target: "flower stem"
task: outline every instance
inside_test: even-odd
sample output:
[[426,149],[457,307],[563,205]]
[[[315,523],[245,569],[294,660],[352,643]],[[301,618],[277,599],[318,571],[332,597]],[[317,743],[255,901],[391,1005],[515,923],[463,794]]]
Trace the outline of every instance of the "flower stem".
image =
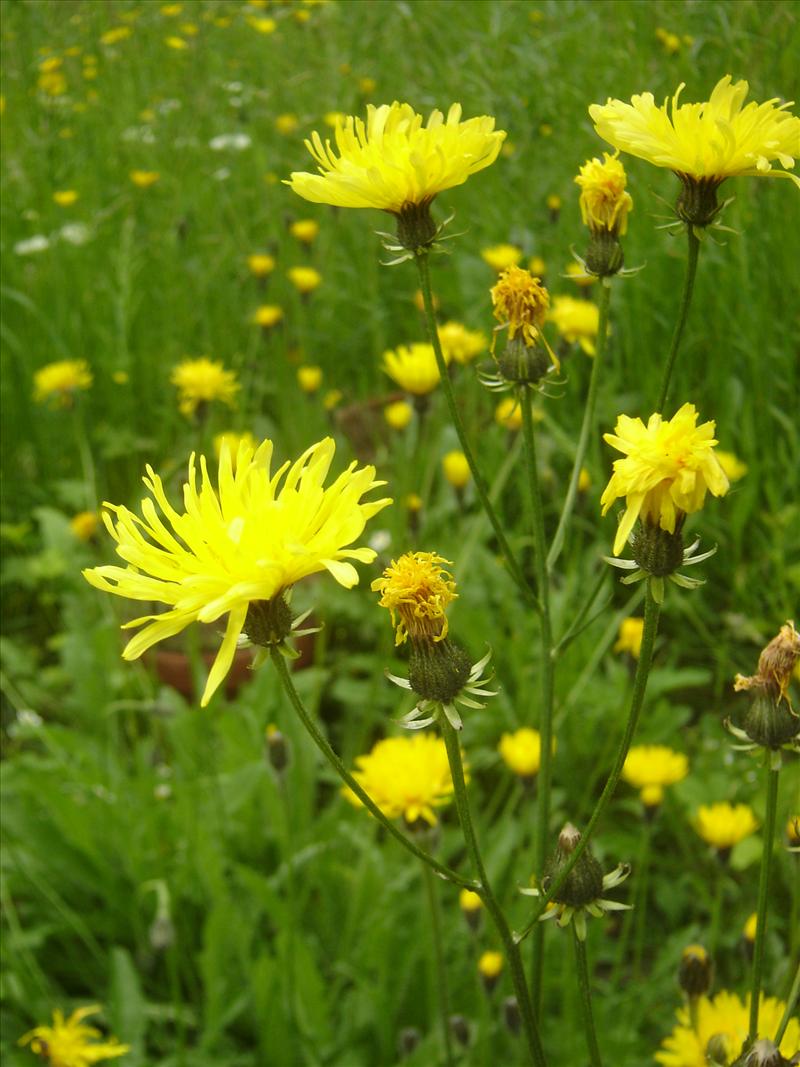
[[422,867],[431,920],[437,983],[436,998],[438,1002],[447,1067],[454,1067],[454,1058],[449,1019],[450,1011],[446,969],[444,959],[441,925],[441,910],[432,871],[428,864],[423,862]]
[[546,1061],[540,1039],[522,963],[519,947],[498,904],[488,879],[473,826],[469,807],[458,735],[450,723],[442,716],[441,727],[446,747],[453,782],[455,802],[468,853],[478,880],[474,888],[480,896],[500,935],[509,964],[532,1062],[537,1067],[546,1067]]
[[628,721],[611,772],[579,842],[546,893],[540,896],[538,909],[528,924],[517,936],[518,943],[530,934],[549,903],[561,887],[588,845],[594,830],[617,786],[627,754],[635,732],[644,699],[651,663],[661,606],[655,601],[648,583],[645,605],[644,625],[641,649],[635,675]]
[[479,469],[456,402],[440,343],[432,294],[428,255],[427,251],[420,251],[415,256],[424,305],[428,332],[440,373],[441,383],[452,421],[457,433],[461,447],[471,471],[476,491],[493,530],[511,573],[524,596],[536,610],[540,610],[539,603],[510,547],[503,527],[489,497],[487,486]]
[[768,753],[766,759],[767,791],[767,798],[763,845],[758,894],[756,935],[754,944],[748,1045],[754,1043],[758,1037],[759,1005],[762,978],[767,916],[767,907],[772,855],[775,833],[779,772],[779,766],[773,769]]
[[689,223],[687,227],[688,247],[688,254],[684,284],[678,318],[673,334],[663,376],[656,410],[662,414],[666,402],[673,370],[692,298],[699,252],[700,242],[694,231],[694,227]]
[[270,651],[271,658],[284,688],[295,711],[317,747],[345,783],[356,795],[362,803],[387,831],[393,837],[405,848],[442,877],[459,886],[476,890],[473,881],[460,875],[418,846],[389,820],[350,773],[310,716],[294,686],[283,655],[277,647],[271,646]]
[[599,1049],[593,1015],[590,983],[585,942],[579,937],[574,922],[572,925],[578,984],[581,996],[581,1002],[588,1049],[591,1067],[603,1067]]
[[600,285],[598,330],[595,355],[591,373],[589,387],[570,480],[556,531],[547,558],[547,570],[551,572],[562,550],[567,526],[572,513],[581,471],[585,457],[589,440],[595,429],[595,414],[598,385],[607,345],[608,331],[608,317],[611,289],[610,279],[604,279]]
[[[540,641],[542,666],[541,707],[539,720],[540,742],[540,765],[537,778],[537,802],[534,841],[534,869],[540,885],[543,873],[550,814],[550,800],[552,773],[552,724],[554,699],[555,669],[549,599],[549,576],[545,556],[546,549],[542,498],[538,472],[535,435],[532,414],[531,390],[523,386],[519,391],[519,399],[522,413],[526,463],[530,497],[537,595],[541,606],[540,621]],[[541,927],[534,938],[532,959],[531,980],[533,1005],[539,1010],[544,952],[544,931]]]
[[800,966],[798,966],[789,995],[787,999],[785,1010],[774,1038],[774,1043],[779,1049],[789,1023],[793,1016],[795,1007],[800,996]]

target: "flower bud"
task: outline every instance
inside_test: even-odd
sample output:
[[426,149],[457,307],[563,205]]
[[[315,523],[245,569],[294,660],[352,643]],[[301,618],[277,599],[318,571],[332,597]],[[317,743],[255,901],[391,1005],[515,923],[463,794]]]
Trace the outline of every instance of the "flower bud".
[[475,930],[480,925],[481,914],[483,903],[480,896],[476,893],[467,889],[462,889],[459,895],[459,904],[463,915],[470,929]]
[[460,646],[446,639],[439,641],[412,641],[412,648],[409,659],[409,681],[414,692],[422,698],[447,704],[451,703],[464,687],[470,674],[472,665],[469,656]]
[[518,1001],[516,997],[512,995],[504,999],[502,1007],[503,1009],[503,1019],[506,1027],[511,1034],[515,1037],[519,1035],[521,1027],[521,1018]]
[[779,1050],[771,1040],[765,1038],[756,1041],[743,1061],[743,1067],[785,1067],[786,1062]]
[[421,1040],[421,1036],[419,1030],[414,1027],[404,1027],[400,1032],[398,1038],[398,1052],[401,1059],[407,1058],[415,1051]]
[[673,533],[663,529],[657,524],[645,520],[640,522],[634,533],[632,541],[632,550],[633,558],[642,570],[655,577],[666,577],[676,572],[683,562],[683,550],[682,521],[676,522],[676,527]]
[[765,748],[776,750],[800,735],[800,717],[793,712],[789,706],[788,701],[780,697],[775,697],[766,690],[756,690],[749,708],[743,719],[742,729],[754,743]]
[[462,1014],[455,1014],[449,1017],[450,1030],[454,1039],[461,1045],[465,1047],[470,1043],[470,1028],[468,1020]]
[[708,952],[701,945],[693,944],[683,950],[678,975],[678,982],[681,989],[688,997],[693,998],[702,996],[707,994],[711,988],[713,972],[713,962]]
[[507,382],[523,385],[535,385],[547,374],[552,365],[550,354],[545,348],[536,344],[528,345],[520,335],[509,340],[504,351],[497,361],[501,377]]
[[501,975],[503,967],[503,955],[499,952],[490,950],[483,953],[478,962],[478,970],[487,994],[491,993],[497,984]]
[[707,1064],[711,1067],[727,1067],[729,1060],[729,1040],[727,1036],[721,1032],[712,1036],[706,1045],[705,1054]]
[[[559,903],[572,907],[578,908],[591,903],[601,897],[603,892],[603,875],[601,866],[592,854],[590,849],[586,848],[553,899]],[[573,825],[568,823],[559,834],[557,849],[546,865],[545,875],[542,881],[542,887],[546,892],[553,881],[557,879],[581,839],[581,834]]]
[[288,741],[273,723],[266,728],[266,756],[269,763],[278,774],[282,773],[288,765],[290,756]]

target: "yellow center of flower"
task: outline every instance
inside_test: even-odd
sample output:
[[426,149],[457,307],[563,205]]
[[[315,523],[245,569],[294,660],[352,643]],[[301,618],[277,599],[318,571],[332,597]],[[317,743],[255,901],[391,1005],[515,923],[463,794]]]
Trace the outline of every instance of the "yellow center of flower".
[[526,345],[534,345],[547,315],[550,301],[548,292],[539,279],[526,270],[513,265],[503,272],[498,282],[491,290],[495,318],[509,330],[509,338],[513,340],[517,335],[521,336]]
[[412,640],[425,639],[439,641],[446,637],[448,630],[446,609],[457,596],[455,582],[451,574],[439,565],[450,562],[432,552],[406,553],[391,563],[382,576],[373,582],[371,588],[381,594],[380,605],[390,611],[392,622],[396,629],[396,643],[401,645],[409,636]]

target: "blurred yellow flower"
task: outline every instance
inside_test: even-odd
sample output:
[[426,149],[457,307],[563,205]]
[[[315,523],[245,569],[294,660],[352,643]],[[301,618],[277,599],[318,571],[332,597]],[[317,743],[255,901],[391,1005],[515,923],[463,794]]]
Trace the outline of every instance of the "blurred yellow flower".
[[[409,826],[421,819],[432,826],[437,824],[435,809],[450,803],[453,793],[453,784],[444,740],[429,734],[416,734],[409,737],[388,738],[377,742],[369,753],[356,758],[353,776],[387,818],[403,817]],[[362,807],[361,800],[346,787],[342,793],[355,807]]]
[[474,913],[478,911],[483,907],[483,903],[481,897],[475,892],[466,888],[459,891],[459,906],[461,910],[467,913]]
[[39,403],[48,402],[57,407],[67,407],[71,406],[78,391],[90,389],[93,379],[86,360],[61,360],[46,365],[34,373],[34,400]]
[[655,36],[660,41],[664,48],[665,52],[669,55],[675,55],[680,51],[681,45],[681,40],[678,35],[659,26],[655,32]]
[[275,20],[269,17],[263,16],[251,16],[246,19],[248,25],[257,32],[265,35],[272,34],[277,29],[277,24]]
[[540,136],[544,137],[548,137],[552,136],[553,132],[553,125],[547,122],[544,122],[539,125],[539,132]]
[[456,490],[464,490],[471,478],[471,473],[465,454],[457,449],[446,453],[442,460],[442,467],[445,478]]
[[184,38],[176,35],[172,35],[165,38],[165,44],[171,49],[177,51],[185,50],[189,47]]
[[616,152],[613,156],[604,152],[604,160],[595,157],[584,163],[575,179],[581,190],[579,201],[583,223],[594,233],[610,233],[624,235],[627,229],[627,216],[633,208],[633,200],[626,190],[627,176]]
[[323,122],[328,126],[335,130],[338,125],[344,124],[348,116],[344,112],[333,110],[326,112],[323,116]]
[[302,243],[307,244],[312,244],[319,232],[319,223],[314,219],[300,219],[292,223],[289,228],[291,235]]
[[378,605],[389,610],[396,634],[396,644],[402,644],[409,636],[413,642],[419,639],[440,641],[446,638],[448,632],[447,607],[457,596],[456,585],[452,575],[439,565],[450,562],[430,552],[411,552],[403,555],[387,567],[380,578],[373,580],[371,590],[382,594]]
[[[524,779],[533,778],[539,771],[541,759],[541,739],[539,731],[533,728],[523,727],[511,733],[504,733],[501,737],[498,747],[498,751],[507,767],[515,774]],[[553,738],[551,749],[555,752],[556,744]]]
[[645,427],[641,419],[620,415],[613,434],[604,434],[604,440],[625,455],[613,463],[614,472],[601,498],[602,514],[606,514],[616,498],[626,497],[626,511],[618,526],[613,549],[614,555],[619,555],[637,519],[673,534],[685,515],[701,510],[708,490],[715,496],[724,496],[730,484],[713,451],[715,423],[711,420],[697,427],[698,414],[694,405],[686,402],[670,420],[664,420],[660,414],[652,414]]
[[567,277],[581,287],[587,287],[596,283],[597,277],[587,272],[582,265],[572,259],[567,265],[564,272]]
[[555,296],[548,318],[554,323],[562,338],[569,343],[578,343],[586,355],[593,357],[596,353],[595,342],[599,325],[599,308],[589,301],[564,295]]
[[737,457],[734,453],[717,449],[715,454],[719,463],[730,482],[735,482],[744,477],[748,470],[748,466]]
[[287,275],[290,281],[300,294],[305,295],[309,294],[315,290],[322,282],[322,276],[319,271],[311,267],[298,266],[290,268],[287,272]]
[[170,381],[178,388],[179,411],[189,417],[194,415],[199,406],[218,400],[229,406],[233,406],[236,394],[240,387],[237,381],[235,372],[224,369],[223,364],[204,357],[196,359],[186,359],[173,368]]
[[405,429],[411,421],[413,417],[413,408],[407,401],[396,401],[386,406],[383,412],[385,420],[390,427],[399,431]]
[[546,261],[540,256],[533,256],[528,263],[528,269],[531,274],[542,279],[546,272]]
[[310,394],[317,392],[322,384],[323,378],[323,371],[319,366],[313,365],[303,365],[297,368],[297,378],[298,384],[303,392]]
[[276,265],[276,261],[272,255],[261,253],[255,253],[247,256],[247,266],[251,273],[256,277],[265,277],[274,271]]
[[424,396],[431,392],[440,383],[440,375],[432,344],[426,343],[414,343],[410,345],[400,345],[394,350],[387,350],[383,357],[383,369],[388,376],[407,392],[417,396]]
[[340,403],[343,398],[343,394],[341,390],[337,389],[331,389],[324,394],[323,401],[323,406],[326,411],[333,411]]
[[488,348],[487,340],[483,332],[470,330],[459,322],[449,321],[438,328],[439,339],[445,359],[447,363],[452,361],[465,366]]
[[411,492],[405,497],[404,504],[408,511],[413,515],[417,514],[423,508],[423,502],[419,494]]
[[55,191],[52,196],[53,201],[59,206],[66,207],[75,204],[79,198],[79,193],[73,189]]
[[344,207],[372,207],[398,214],[413,205],[427,205],[438,193],[463,183],[471,175],[493,164],[505,134],[494,130],[494,119],[484,116],[461,122],[461,105],[453,104],[445,118],[440,111],[433,111],[426,124],[410,105],[395,103],[377,108],[368,104],[366,124],[362,119],[349,116],[337,122],[335,129],[336,154],[329,141],[324,144],[316,131],[305,143],[320,168],[321,174],[294,172],[288,183],[297,194],[310,201]]
[[377,81],[372,77],[368,76],[364,76],[358,79],[358,88],[360,93],[365,96],[369,96],[374,93],[377,87]]
[[113,1037],[106,1041],[100,1040],[104,1035],[95,1027],[87,1024],[82,1020],[100,1011],[99,1006],[94,1005],[76,1009],[67,1020],[58,1008],[53,1013],[53,1026],[39,1025],[19,1039],[20,1046],[29,1045],[32,1052],[45,1058],[55,1067],[89,1067],[104,1060],[117,1058],[124,1055],[130,1050],[130,1046],[121,1044]]
[[549,194],[546,198],[546,205],[548,209],[552,214],[556,214],[561,210],[562,204],[562,198],[557,194]]
[[107,46],[111,46],[120,42],[128,38],[132,35],[132,29],[128,26],[120,26],[111,29],[102,34],[99,39],[100,43]]
[[253,322],[258,325],[266,329],[273,327],[282,321],[284,316],[282,308],[277,305],[261,305],[256,310],[253,317]]
[[296,115],[292,113],[281,113],[275,119],[274,124],[277,131],[282,134],[288,136],[295,132],[299,125],[299,121]]
[[591,478],[588,470],[584,467],[582,467],[579,472],[578,484],[577,487],[579,492],[584,493],[591,487]]
[[145,189],[150,187],[158,182],[160,178],[160,173],[155,171],[141,170],[137,170],[130,171],[129,176],[131,181],[137,188]]
[[182,33],[186,36],[195,36],[199,33],[199,29],[197,25],[191,22],[181,23],[179,28],[181,33]]
[[744,925],[742,933],[743,938],[747,941],[754,942],[757,930],[757,913],[753,912],[749,916]]
[[129,373],[123,370],[115,370],[111,375],[113,383],[121,385],[128,384],[129,380]]
[[69,522],[70,527],[72,532],[76,538],[83,541],[87,541],[91,540],[98,528],[100,521],[99,514],[95,511],[82,511],[73,516]]
[[516,397],[506,397],[501,400],[496,407],[494,417],[496,422],[507,429],[514,431],[520,430],[522,423],[522,414],[520,402]]
[[499,274],[509,268],[518,266],[524,256],[522,250],[516,246],[506,243],[496,245],[483,248],[480,253],[483,260]]
[[705,842],[721,851],[726,851],[754,833],[759,825],[751,808],[745,804],[732,805],[726,801],[709,805],[700,805],[694,821],[696,831]]
[[161,6],[159,10],[162,15],[166,17],[177,17],[183,10],[183,4],[179,3],[170,3]]
[[223,447],[227,447],[234,470],[241,444],[252,452],[256,450],[258,443],[252,433],[248,431],[241,432],[235,431],[225,431],[214,436],[213,441],[214,453],[219,462]]
[[645,807],[655,807],[663,801],[665,787],[683,780],[688,775],[688,760],[685,755],[662,745],[641,745],[631,747],[626,758],[621,777],[640,792],[640,798]]
[[[424,313],[425,309],[423,294],[421,290],[417,289],[414,294],[413,299],[414,305],[420,313]],[[438,311],[440,306],[439,300],[436,294],[432,294],[432,299],[434,310]]]
[[503,957],[501,953],[496,951],[488,950],[483,953],[479,958],[477,967],[480,974],[484,979],[496,980],[502,971],[504,963]]
[[502,328],[508,327],[510,341],[519,335],[527,346],[533,346],[539,337],[542,326],[547,316],[550,300],[548,292],[539,279],[531,275],[529,271],[512,265],[504,271],[491,291],[494,317],[500,322]]
[[644,619],[640,617],[627,617],[620,623],[618,639],[613,648],[613,652],[629,652],[633,658],[638,659],[641,648],[644,624]]
[[205,707],[229,671],[241,632],[248,632],[250,606],[279,597],[304,577],[327,570],[346,589],[358,583],[358,574],[349,559],[370,563],[377,554],[370,548],[347,548],[360,537],[368,520],[391,502],[387,498],[362,504],[361,497],[380,485],[371,466],[358,469],[354,461],[327,489],[323,486],[336,453],[334,440],[327,438],[306,450],[295,463],[284,463],[275,474],[271,473],[273,442],[266,440],[255,450],[241,442],[234,466],[230,450],[222,445],[216,489],[211,483],[205,457],[200,457],[200,490],[193,453],[182,495],[185,511],[177,512],[168,501],[160,478],[149,466],[144,482],[175,534],[170,532],[150,499],[143,502],[141,518],[122,506],[105,503],[105,524],[127,566],[103,566],[83,571],[86,580],[99,589],[125,598],[168,605],[168,611],[131,620],[123,628],[143,626],[122,651],[126,660],[136,659],[156,642],[179,632],[195,621],[213,623],[228,614],[225,634],[200,702]]

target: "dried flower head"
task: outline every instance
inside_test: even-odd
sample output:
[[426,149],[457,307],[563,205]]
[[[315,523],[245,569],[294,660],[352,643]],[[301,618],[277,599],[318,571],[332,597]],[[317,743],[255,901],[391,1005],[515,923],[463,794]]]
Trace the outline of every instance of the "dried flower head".
[[440,641],[448,635],[446,609],[457,596],[455,582],[452,575],[439,565],[450,562],[432,552],[412,552],[402,556],[385,570],[383,576],[373,581],[371,590],[382,593],[379,604],[390,611],[392,622],[396,629],[396,644],[402,644],[407,638]]
[[779,633],[763,650],[759,658],[757,673],[752,676],[736,675],[734,686],[735,691],[748,690],[763,690],[774,698],[789,701],[788,688],[796,665],[800,659],[800,635],[796,630],[793,621],[789,620],[781,628]]
[[508,328],[510,341],[520,336],[526,345],[534,346],[539,336],[541,328],[547,316],[550,301],[548,292],[539,278],[535,277],[528,271],[516,266],[512,266],[503,271],[498,281],[491,290],[491,294],[495,317],[501,324],[500,328]]

